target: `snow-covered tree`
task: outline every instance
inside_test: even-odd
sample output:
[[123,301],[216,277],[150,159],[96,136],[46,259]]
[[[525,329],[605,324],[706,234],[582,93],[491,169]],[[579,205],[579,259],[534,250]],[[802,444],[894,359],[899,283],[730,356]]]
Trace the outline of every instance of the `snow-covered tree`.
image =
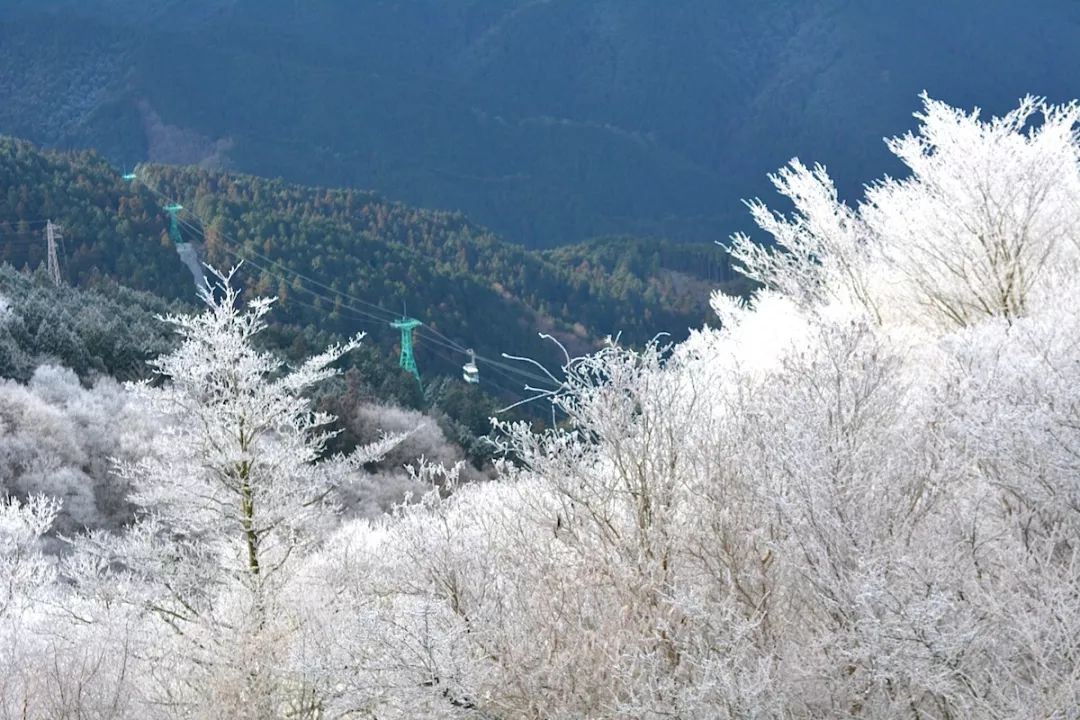
[[121,385],[109,378],[100,378],[90,387],[84,387],[73,371],[49,365],[38,366],[26,386],[13,381],[0,381],[0,480],[0,488],[21,498],[40,493],[62,501],[55,529],[67,535],[85,529],[116,528],[132,519],[132,509],[128,499],[130,487],[112,472],[113,461],[133,461],[141,457],[161,422]]
[[[271,717],[304,686],[304,678],[291,676],[289,655],[296,613],[281,601],[281,587],[326,526],[328,492],[337,484],[349,481],[363,465],[376,460],[399,440],[389,436],[346,457],[322,457],[331,416],[314,411],[304,391],[336,373],[330,364],[357,346],[360,338],[330,348],[293,369],[254,345],[272,301],[258,298],[239,308],[239,292],[230,283],[231,275],[219,274],[217,286],[208,285],[202,295],[208,310],[196,316],[167,316],[183,340],[174,352],[153,362],[162,386],[145,383],[134,388],[165,420],[149,455],[137,463],[122,464],[118,472],[134,486],[130,500],[142,511],[140,522],[119,537],[98,533],[81,542],[71,568],[88,592],[110,594],[109,583],[119,582],[135,588],[125,600],[148,608],[168,631],[157,649],[159,701],[177,708],[201,707],[207,716]],[[121,563],[124,571],[100,573],[105,563]]]
[[56,500],[35,494],[23,502],[10,498],[0,498],[0,620],[25,608],[34,597],[34,593],[51,582],[55,574],[55,567],[41,552],[40,541],[55,519],[60,504]]
[[823,167],[808,168],[797,160],[771,178],[779,191],[793,202],[796,212],[789,218],[773,213],[759,200],[750,205],[757,223],[772,235],[777,249],[768,249],[745,235],[736,236],[732,253],[750,277],[805,304],[833,300],[859,304],[876,317],[948,327],[968,325],[983,317],[1024,315],[1035,305],[1055,302],[1063,286],[1072,282],[1080,264],[1080,165],[1076,135],[1080,104],[1056,106],[1029,96],[1004,117],[982,121],[978,110],[967,113],[925,96],[919,131],[889,140],[887,145],[909,169],[904,179],[886,178],[868,187],[864,200],[854,209],[839,201],[834,185]]

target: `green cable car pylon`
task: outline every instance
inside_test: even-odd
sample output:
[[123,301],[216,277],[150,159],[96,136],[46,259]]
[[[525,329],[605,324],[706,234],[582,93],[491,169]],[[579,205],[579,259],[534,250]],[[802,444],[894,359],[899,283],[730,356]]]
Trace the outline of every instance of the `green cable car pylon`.
[[171,203],[163,208],[169,216],[169,235],[181,260],[190,271],[196,288],[202,291],[205,285],[205,278],[195,246],[185,240],[181,234],[177,214],[184,209],[182,205],[175,203]]
[[413,352],[413,331],[424,324],[418,320],[406,316],[389,324],[400,331],[401,335],[400,367],[406,370],[416,377],[418,384],[422,385],[420,376]]
[[182,210],[184,206],[174,203],[165,206],[164,209],[169,215],[169,235],[173,242],[178,246],[184,242],[183,238],[180,232],[177,217],[178,212]]

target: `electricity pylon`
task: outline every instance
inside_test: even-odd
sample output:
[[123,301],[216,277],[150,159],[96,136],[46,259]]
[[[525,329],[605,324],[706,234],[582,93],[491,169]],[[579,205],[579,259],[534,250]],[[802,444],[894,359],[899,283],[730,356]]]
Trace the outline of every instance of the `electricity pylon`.
[[48,273],[54,284],[58,287],[61,283],[61,279],[60,270],[57,253],[57,242],[60,238],[60,226],[53,224],[51,220],[47,220],[46,229],[47,253],[47,267]]
[[413,352],[413,331],[423,323],[418,320],[406,317],[400,319],[389,324],[401,332],[401,346],[399,365],[417,378],[418,385],[421,381],[420,376]]

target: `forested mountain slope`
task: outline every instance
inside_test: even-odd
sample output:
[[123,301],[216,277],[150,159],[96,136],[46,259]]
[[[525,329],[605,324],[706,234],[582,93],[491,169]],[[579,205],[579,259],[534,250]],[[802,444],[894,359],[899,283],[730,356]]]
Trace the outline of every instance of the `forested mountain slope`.
[[[20,140],[0,140],[0,261],[34,268],[46,259],[41,221],[50,218],[64,226],[63,268],[68,281],[82,285],[102,276],[170,298],[194,300],[191,278],[175,252],[162,205],[176,199],[187,208],[180,216],[183,239],[196,242],[203,259],[222,268],[249,257],[243,276],[251,294],[277,295],[282,303],[276,319],[337,336],[367,330],[374,344],[389,350],[398,338],[385,320],[403,308],[454,343],[496,356],[505,351],[544,355],[553,349],[538,339],[538,331],[553,332],[575,349],[587,349],[608,334],[622,333],[627,342],[640,342],[662,331],[683,334],[706,317],[708,291],[731,277],[723,251],[715,246],[678,247],[651,241],[614,240],[596,243],[596,257],[586,248],[546,255],[503,242],[457,213],[429,212],[390,202],[370,192],[303,187],[279,181],[206,170],[155,165],[139,166],[139,179],[129,184],[97,154],[43,152]],[[453,370],[466,359],[443,347],[420,345],[417,356],[426,367]],[[611,244],[632,246],[634,262],[612,263],[602,257]]]
[[[705,327],[673,346],[613,347],[570,361],[552,407],[564,420],[544,433],[525,423],[501,423],[495,440],[519,462],[497,463],[490,482],[469,482],[440,419],[349,400],[330,387],[357,448],[329,448],[314,393],[354,343],[329,349],[287,369],[257,343],[270,302],[249,303],[225,277],[202,314],[169,319],[181,340],[153,364],[155,383],[124,387],[106,378],[86,386],[68,369],[40,366],[26,384],[0,380],[0,718],[146,720],[379,718],[383,720],[531,720],[551,718],[723,720],[1075,718],[1080,699],[1080,303],[1080,105],[1056,106],[1029,99],[1004,117],[984,121],[943,103],[925,101],[920,132],[889,143],[911,176],[872,184],[856,208],[841,203],[828,173],[794,161],[777,176],[777,190],[795,211],[755,204],[754,215],[777,249],[739,237],[730,253],[759,285],[750,298],[713,296],[720,327]],[[335,193],[208,175],[223,190],[212,225],[230,222],[230,202],[289,200],[306,223],[361,223]],[[623,256],[601,241],[589,254],[594,271],[619,263]],[[647,258],[631,245],[627,269]]]
[[203,163],[310,184],[370,188],[415,205],[460,210],[514,242],[548,246],[599,235],[630,234],[714,241],[749,223],[739,200],[769,191],[763,176],[796,155],[825,163],[843,180],[840,191],[850,196],[883,168],[898,169],[880,139],[911,127],[910,109],[921,90],[959,105],[1001,110],[1029,91],[1060,99],[1075,95],[1080,8],[1069,0],[953,0],[913,3],[837,0],[767,2],[695,0],[413,0],[354,2],[316,0],[7,0],[0,9],[0,130],[58,147],[97,147],[113,162]]

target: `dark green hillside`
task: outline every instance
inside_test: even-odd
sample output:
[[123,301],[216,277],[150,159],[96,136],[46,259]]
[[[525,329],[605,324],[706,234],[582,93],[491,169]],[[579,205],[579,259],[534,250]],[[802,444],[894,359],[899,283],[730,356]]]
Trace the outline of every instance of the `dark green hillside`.
[[191,298],[191,279],[177,272],[177,256],[165,233],[165,219],[158,200],[146,190],[133,190],[98,154],[88,152],[68,153],[44,152],[24,141],[0,137],[0,261],[19,267],[35,267],[45,262],[46,252],[42,236],[44,220],[51,219],[63,226],[64,243],[62,263],[67,281],[77,285],[92,283],[97,277],[109,277],[134,288],[148,290],[169,298]]
[[915,3],[838,0],[547,0],[4,0],[0,5],[0,131],[58,147],[96,147],[117,166],[144,161],[215,166],[312,185],[370,188],[412,205],[461,211],[511,242],[548,247],[605,235],[653,236],[711,243],[749,225],[741,199],[770,192],[765,176],[795,155],[829,166],[849,194],[891,162],[880,138],[908,130],[922,89],[953,104],[1005,111],[1029,91],[1063,101],[1078,95],[1075,67],[1080,67],[1080,6],[1073,0],[949,0]]
[[635,308],[647,324],[653,305],[660,303],[670,318],[669,327],[681,315],[692,315],[701,309],[701,298],[719,289],[731,294],[745,295],[752,289],[749,281],[732,271],[725,255],[718,253],[715,245],[686,244],[627,237],[606,237],[544,251],[543,257],[577,277],[605,288],[624,306]]
[[[504,350],[549,359],[553,348],[536,337],[540,331],[554,333],[574,351],[585,351],[606,335],[621,332],[627,342],[641,342],[662,331],[681,333],[706,319],[709,290],[731,280],[722,250],[714,246],[683,248],[660,242],[616,239],[543,254],[503,242],[460,214],[418,210],[357,190],[312,188],[252,176],[158,165],[139,166],[139,180],[128,184],[96,154],[43,152],[22,141],[0,139],[0,179],[7,192],[0,196],[0,259],[18,267],[37,267],[46,260],[41,221],[50,218],[64,226],[63,269],[68,282],[83,286],[103,277],[169,298],[193,300],[192,281],[169,238],[163,204],[172,198],[184,204],[182,231],[212,265],[225,268],[247,257],[244,273],[252,293],[279,295],[282,303],[275,320],[334,336],[366,329],[374,344],[391,353],[398,339],[385,320],[403,307],[451,341],[497,359]],[[423,369],[455,373],[464,356],[421,335],[417,352]]]
[[[583,350],[605,335],[621,332],[628,342],[641,342],[660,331],[682,333],[705,318],[709,289],[732,279],[722,251],[714,246],[673,250],[671,244],[640,240],[608,241],[559,253],[541,254],[502,241],[457,213],[421,211],[357,190],[310,188],[251,176],[168,166],[141,166],[140,182],[166,197],[175,198],[194,211],[195,236],[206,236],[206,256],[213,265],[225,266],[241,255],[254,260],[250,275],[259,293],[278,293],[292,321],[343,333],[358,326],[385,336],[386,327],[354,311],[373,311],[354,299],[396,312],[406,303],[409,312],[454,341],[487,354],[505,351],[543,353],[537,332],[552,332],[576,350]],[[694,291],[683,293],[670,278],[669,267],[653,261],[665,252],[697,281]],[[620,242],[626,245],[632,264],[611,262]],[[329,290],[292,273],[298,273],[333,288]]]

